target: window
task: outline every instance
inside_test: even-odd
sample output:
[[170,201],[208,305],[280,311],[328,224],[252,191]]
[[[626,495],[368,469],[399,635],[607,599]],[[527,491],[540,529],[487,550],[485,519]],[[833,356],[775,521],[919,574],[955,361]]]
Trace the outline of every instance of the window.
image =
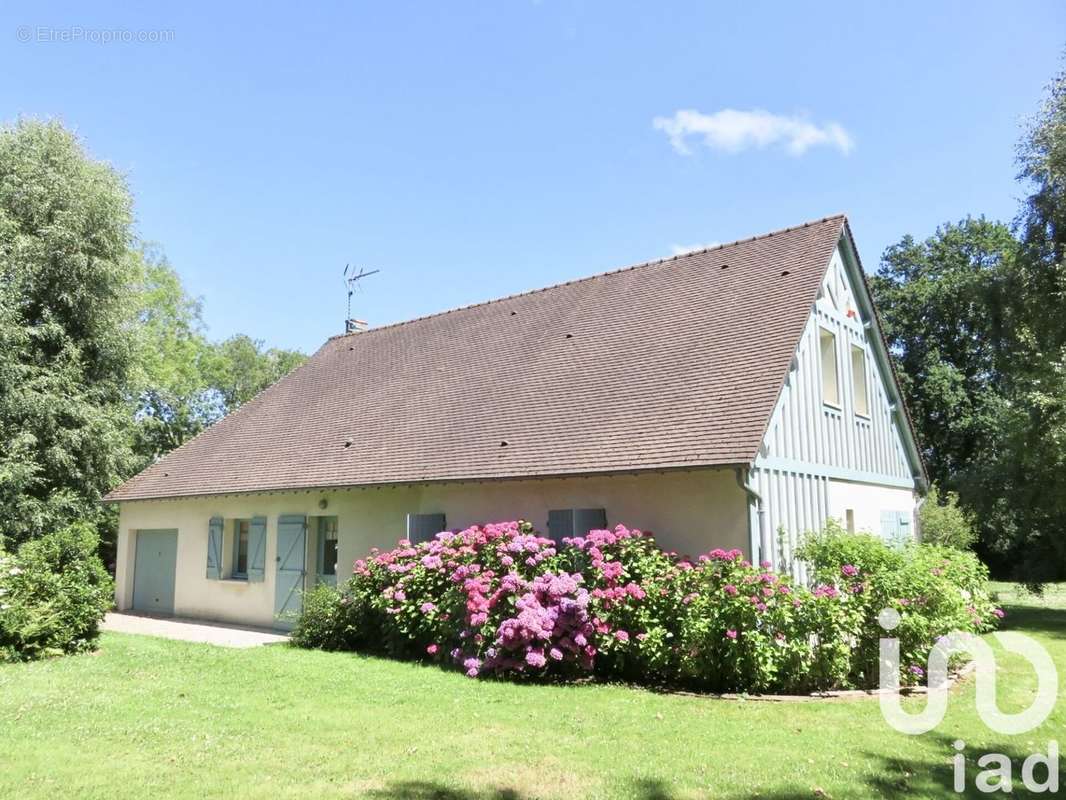
[[852,381],[855,413],[864,416],[869,416],[868,388],[866,374],[866,357],[864,348],[852,344],[851,353]]
[[835,334],[824,328],[819,328],[819,340],[821,360],[823,403],[840,408],[839,384]]
[[221,517],[211,517],[208,528],[206,576],[208,580],[235,580],[253,583],[263,582],[265,577],[266,535],[267,519],[261,515],[249,518],[225,520]]
[[417,544],[431,540],[439,533],[446,530],[445,517],[444,513],[432,513],[422,514],[408,513],[407,518],[406,538],[413,544]]
[[233,523],[234,555],[233,559],[232,578],[247,579],[248,569],[249,541],[250,519],[236,519]]
[[855,517],[853,509],[846,509],[846,530],[851,534],[855,534]]
[[338,538],[337,534],[338,526],[337,517],[319,517],[318,534],[318,566],[317,571],[320,576],[335,576],[338,557]]
[[606,528],[606,517],[605,510],[600,507],[590,509],[573,509],[553,510],[549,511],[548,527],[549,531],[549,538],[559,544],[563,538],[583,537],[591,530],[601,530]]

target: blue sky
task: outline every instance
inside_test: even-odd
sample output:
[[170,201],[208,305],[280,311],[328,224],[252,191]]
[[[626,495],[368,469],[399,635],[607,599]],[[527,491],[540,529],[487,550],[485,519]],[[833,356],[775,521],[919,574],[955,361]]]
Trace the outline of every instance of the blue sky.
[[[355,312],[377,326],[670,254],[675,247],[733,240],[841,211],[849,213],[866,268],[875,269],[883,248],[908,232],[923,236],[972,212],[1010,220],[1021,196],[1012,159],[1021,121],[1035,109],[1066,45],[1066,5],[1060,2],[729,3],[542,2],[165,4],[134,11],[117,2],[5,4],[0,16],[4,116],[58,117],[78,131],[92,153],[124,172],[135,195],[139,235],[161,245],[191,291],[202,297],[212,338],[244,332],[276,345],[311,351],[343,327],[345,262],[381,270],[355,299]],[[163,42],[98,41],[113,30],[169,37]]]

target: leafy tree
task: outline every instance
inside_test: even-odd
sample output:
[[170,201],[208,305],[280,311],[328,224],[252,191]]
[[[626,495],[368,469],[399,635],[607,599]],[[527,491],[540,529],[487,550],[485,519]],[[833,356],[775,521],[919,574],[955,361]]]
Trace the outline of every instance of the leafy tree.
[[1052,81],[1046,102],[1019,145],[1020,177],[1031,189],[1012,231],[1002,224],[972,219],[943,227],[921,244],[908,237],[887,250],[873,285],[883,315],[890,346],[901,367],[903,385],[934,481],[958,493],[960,505],[974,516],[979,533],[978,550],[998,570],[1036,584],[1066,576],[1066,220],[1066,72]]
[[128,443],[126,390],[132,362],[130,287],[136,266],[130,256],[132,214],[130,196],[122,179],[109,166],[88,158],[77,139],[58,124],[25,120],[0,130],[0,441],[4,443],[0,458],[0,532],[12,544],[83,517],[96,518],[99,497],[130,471],[131,455]]
[[997,543],[1000,550],[1014,553],[1020,559],[1020,576],[1032,583],[1066,577],[1066,72],[1061,72],[1049,85],[1044,105],[1030,125],[1018,148],[1019,177],[1031,190],[1015,223],[1021,243],[1017,273],[1023,289],[1018,295],[1024,314],[1025,357],[1020,364],[1006,447],[1011,456],[1000,476],[987,476],[985,488],[995,487],[996,478],[1006,476],[1015,490],[1014,522]]
[[1014,289],[1010,271],[1018,245],[1006,224],[972,218],[943,226],[921,243],[908,236],[886,250],[878,274],[871,279],[889,346],[899,366],[899,376],[933,482],[961,491],[960,476],[995,447],[992,440],[1008,408],[1008,393],[1016,343],[1013,306]]
[[218,344],[215,349],[215,359],[209,373],[211,385],[220,392],[227,410],[235,409],[275,382],[304,361],[306,356],[296,351],[273,348],[264,349],[264,343],[241,333]]
[[135,426],[135,449],[142,466],[179,446],[222,416],[225,410],[219,393],[212,392],[205,373],[213,368],[214,350],[205,337],[201,302],[186,292],[177,273],[162,255],[148,247],[139,252],[137,350],[136,367],[131,387]]
[[178,275],[162,255],[147,247],[140,254],[140,265],[137,354],[134,387],[135,450],[145,465],[188,440],[280,378],[306,358],[301,352],[273,348],[265,349],[262,342],[240,334],[215,345],[206,339],[201,302],[187,293]]
[[948,492],[942,498],[935,484],[930,490],[919,512],[922,542],[963,550],[968,550],[975,543],[976,535],[970,515],[958,505],[958,495]]
[[75,136],[55,122],[22,121],[0,130],[0,522],[0,540],[11,546],[84,518],[104,531],[105,553],[113,533],[114,513],[99,506],[101,495],[162,454],[179,445],[277,379],[305,357],[298,352],[273,349],[242,335],[214,345],[205,338],[200,302],[188,295],[175,271],[156,250],[137,246],[132,229],[132,202],[123,180],[110,166],[90,159]]

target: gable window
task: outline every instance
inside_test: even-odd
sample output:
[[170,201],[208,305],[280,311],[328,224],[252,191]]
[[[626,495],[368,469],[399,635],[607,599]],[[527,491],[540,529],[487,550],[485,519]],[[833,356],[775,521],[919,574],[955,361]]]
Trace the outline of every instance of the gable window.
[[819,342],[821,361],[822,383],[822,397],[825,404],[840,408],[839,380],[837,359],[836,336],[831,330],[819,327]]
[[855,413],[864,416],[869,417],[868,387],[866,373],[866,355],[863,347],[851,345],[851,354],[852,381]]
[[233,524],[233,565],[231,577],[237,579],[247,579],[248,570],[250,519],[234,519]]

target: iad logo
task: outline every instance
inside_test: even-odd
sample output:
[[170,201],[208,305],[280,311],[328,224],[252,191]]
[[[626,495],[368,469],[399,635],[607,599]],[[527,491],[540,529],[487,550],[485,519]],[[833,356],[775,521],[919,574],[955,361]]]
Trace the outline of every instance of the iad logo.
[[[901,732],[914,735],[930,731],[942,722],[947,709],[948,697],[948,666],[950,655],[967,651],[976,663],[976,706],[980,717],[991,730],[1006,735],[1025,733],[1039,726],[1052,711],[1057,697],[1058,680],[1056,668],[1050,654],[1036,641],[1022,634],[1011,632],[998,632],[994,634],[1005,650],[1023,655],[1034,667],[1038,678],[1038,687],[1035,699],[1026,710],[1015,714],[1003,714],[996,703],[996,666],[994,653],[987,643],[973,634],[956,631],[938,640],[929,655],[927,669],[928,688],[926,709],[913,715],[903,710],[898,690],[900,665],[899,642],[897,638],[881,638],[879,683],[882,714],[891,727]],[[877,618],[882,628],[890,632],[899,625],[900,615],[892,609],[884,609]]]
[[[1038,681],[1036,695],[1029,707],[1019,713],[1005,714],[999,710],[996,700],[996,667],[995,656],[990,646],[975,635],[957,631],[939,639],[928,657],[927,672],[928,685],[926,706],[921,712],[911,713],[903,710],[899,691],[900,655],[899,639],[880,638],[879,702],[884,719],[896,730],[911,735],[926,733],[937,727],[945,717],[948,701],[948,666],[950,655],[968,652],[975,662],[976,706],[979,715],[987,727],[1000,734],[1015,735],[1033,730],[1049,716],[1057,700],[1058,680],[1057,671],[1050,655],[1038,642],[1022,634],[1010,632],[998,632],[993,634],[1006,651],[1022,655],[1034,667]],[[1047,756],[1036,753],[1023,760],[1021,771],[1022,783],[1032,792],[1058,792],[1058,742],[1050,741]],[[1011,791],[1012,763],[1008,755],[989,753],[977,758],[977,765],[985,769],[976,776],[975,787],[982,792]],[[959,751],[954,757],[954,787],[957,792],[965,791],[965,758]],[[883,630],[892,631],[900,624],[900,615],[892,609],[884,609],[877,618]],[[1037,766],[1046,768],[1046,780],[1040,781],[1034,775]],[[963,741],[956,741],[955,748],[960,751],[966,747]]]
[[[1053,740],[1048,743],[1048,754],[1037,752],[1023,759],[1021,767],[1021,782],[1028,791],[1035,794],[1047,792],[1058,794],[1059,788],[1059,750],[1057,741]],[[977,766],[983,769],[976,776],[974,784],[977,790],[983,793],[1002,792],[1009,793],[1013,792],[1013,763],[1008,755],[997,753],[987,753],[977,758]],[[958,793],[966,792],[966,761],[962,752],[966,744],[960,740],[953,743],[957,752],[953,759],[953,788]],[[1041,779],[1036,776],[1037,768],[1042,768],[1045,777]]]

